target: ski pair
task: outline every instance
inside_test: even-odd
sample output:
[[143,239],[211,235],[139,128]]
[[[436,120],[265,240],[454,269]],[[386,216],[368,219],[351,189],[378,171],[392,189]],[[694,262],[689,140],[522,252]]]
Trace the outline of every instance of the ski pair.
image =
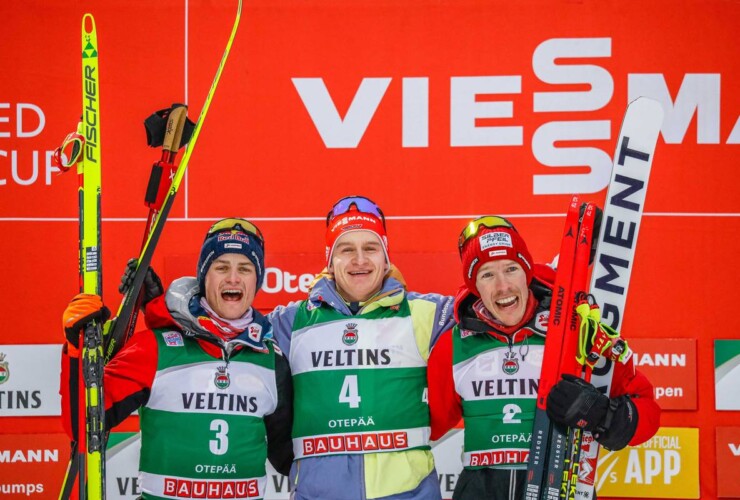
[[[603,323],[614,331],[619,330],[624,316],[627,296],[651,170],[658,138],[665,114],[660,103],[646,97],[639,97],[628,105],[616,144],[610,181],[604,205],[602,230],[599,235],[589,289],[595,303],[599,305]],[[593,500],[596,487],[596,476],[599,445],[588,432],[584,432],[582,444],[576,495],[580,500]],[[590,382],[605,394],[610,395],[614,363],[609,356],[602,356],[592,370]]]
[[[105,359],[110,360],[123,346],[133,333],[135,327],[137,312],[141,303],[139,295],[156,246],[160,237],[184,175],[219,82],[239,26],[243,0],[239,0],[234,23],[220,62],[208,93],[179,166],[173,170],[168,170],[167,178],[163,181],[169,185],[164,197],[152,193],[165,191],[163,187],[154,188],[151,179],[148,190],[147,201],[150,211],[143,243],[131,284],[124,296],[115,319],[108,323],[104,333],[105,343]],[[185,128],[185,118],[176,107],[170,112],[168,120],[179,119],[173,126]],[[175,141],[177,134],[182,135],[182,129],[174,129],[175,135],[171,136],[173,159],[180,145],[180,140]],[[153,176],[157,176],[155,167]]]
[[[100,78],[98,66],[98,50],[96,26],[93,15],[88,13],[82,17],[81,42],[82,66],[82,116],[76,132],[68,135],[62,147],[58,148],[53,157],[55,163],[64,173],[76,164],[78,177],[78,218],[79,222],[78,249],[79,292],[89,294],[102,295],[101,224],[101,159],[100,136]],[[77,368],[70,370],[72,384],[76,390],[70,391],[70,395],[78,394],[76,405],[77,424],[76,441],[71,442],[71,454],[59,498],[66,499],[70,497],[74,483],[78,479],[78,494],[80,499],[100,500],[105,498],[105,444],[103,388],[102,384],[104,363],[101,325],[95,320],[84,326]]]
[[533,500],[543,498],[555,500],[566,492],[568,481],[568,434],[552,423],[546,413],[546,400],[551,388],[557,383],[562,373],[577,374],[575,354],[578,343],[578,323],[575,311],[576,294],[584,290],[587,280],[588,268],[594,224],[597,210],[593,204],[587,204],[580,215],[582,207],[578,195],[573,195],[566,214],[566,221],[561,244],[545,343],[545,353],[540,376],[531,444],[529,457],[525,498]]
[[[118,318],[126,318],[112,325],[108,322],[104,333],[99,324],[93,322],[85,326],[78,370],[70,370],[75,386],[81,386],[83,395],[79,400],[77,411],[78,428],[76,441],[71,442],[71,455],[59,498],[65,500],[70,498],[74,482],[77,477],[79,498],[96,500],[105,498],[105,454],[106,432],[104,425],[103,373],[104,365],[120,348],[133,331],[135,324],[133,313],[140,305],[139,293],[155,247],[173,202],[217,87],[237,31],[241,16],[242,0],[239,0],[236,15],[227,44],[180,166],[174,171],[170,168],[165,181],[161,182],[164,167],[172,167],[187,121],[185,107],[176,107],[171,111],[164,140],[162,160],[154,166],[146,198],[150,211],[142,250],[133,282],[119,310]],[[55,155],[55,159],[62,170],[68,170],[72,165],[77,164],[80,182],[79,195],[79,252],[80,292],[102,296],[101,214],[100,105],[97,32],[93,16],[88,13],[82,17],[82,73],[83,111],[78,133],[70,134]],[[64,161],[64,149],[69,145],[69,157]]]
[[[629,104],[621,128],[614,157],[612,172],[603,214],[603,229],[598,235],[594,265],[589,288],[595,302],[601,305],[605,320],[616,331],[623,316],[629,282],[654,152],[663,118],[663,111],[659,102],[641,96]],[[564,464],[552,458],[548,451],[565,449],[569,440],[556,432],[549,443],[546,439],[551,425],[545,411],[546,396],[558,377],[553,377],[552,364],[558,362],[558,358],[576,356],[576,350],[562,351],[556,348],[563,345],[563,322],[566,276],[572,276],[571,263],[575,260],[576,208],[578,204],[574,197],[569,207],[561,248],[545,349],[545,359],[542,370],[544,379],[540,383],[529,461],[525,498],[529,500],[565,497],[591,500],[594,496],[599,445],[588,432],[584,432],[578,447],[572,448],[567,471]],[[609,357],[601,357],[593,369],[591,382],[605,394],[609,395],[614,364]]]

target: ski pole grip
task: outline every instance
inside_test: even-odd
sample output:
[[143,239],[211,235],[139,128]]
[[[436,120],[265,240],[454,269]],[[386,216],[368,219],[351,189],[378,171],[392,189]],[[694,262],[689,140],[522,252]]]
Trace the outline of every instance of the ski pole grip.
[[169,114],[163,142],[163,150],[173,153],[175,153],[179,150],[187,115],[187,106],[180,104],[173,104]]

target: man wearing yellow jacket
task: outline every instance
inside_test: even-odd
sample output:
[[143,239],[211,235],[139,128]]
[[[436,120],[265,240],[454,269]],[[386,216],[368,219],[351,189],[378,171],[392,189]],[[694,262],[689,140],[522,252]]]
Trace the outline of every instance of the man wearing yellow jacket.
[[430,428],[426,378],[429,353],[440,334],[453,325],[451,297],[405,291],[405,284],[390,264],[384,217],[379,207],[367,198],[355,196],[341,199],[328,214],[326,234],[327,270],[313,286],[306,300],[276,309],[270,316],[276,340],[288,359],[293,374],[294,392],[293,446],[296,459],[291,470],[291,480],[296,490],[295,498],[303,500],[440,499],[440,490],[429,442]]

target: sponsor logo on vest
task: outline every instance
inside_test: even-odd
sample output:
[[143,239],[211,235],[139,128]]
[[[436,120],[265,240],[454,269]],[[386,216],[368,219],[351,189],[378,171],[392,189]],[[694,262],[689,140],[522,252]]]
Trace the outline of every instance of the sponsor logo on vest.
[[248,413],[254,413],[258,410],[257,397],[244,395],[207,393],[182,393],[182,400],[184,409],[228,411],[232,411]]
[[538,379],[490,379],[488,380],[475,380],[471,381],[473,392],[475,397],[486,396],[530,396],[538,394]]
[[217,388],[223,390],[229,387],[230,383],[230,378],[226,366],[219,366],[216,373],[214,377],[214,383]]
[[511,351],[505,353],[503,362],[502,363],[502,371],[508,375],[512,375],[518,372],[519,368],[519,363],[515,353]]
[[549,315],[549,311],[542,311],[536,315],[535,322],[535,326],[538,330],[542,331],[546,331],[548,326]]
[[4,360],[6,355],[4,353],[0,353],[0,384],[7,382],[9,378],[10,374],[9,366],[9,362]]
[[340,419],[330,420],[327,425],[331,428],[343,427],[368,426],[374,426],[375,424],[373,417],[369,416],[366,420],[364,417],[348,419]]
[[357,366],[386,365],[391,364],[390,349],[358,349],[356,350],[348,350],[320,351],[311,353],[313,367],[317,369],[320,365],[324,367]]
[[170,331],[163,333],[163,338],[167,346],[184,346],[183,338],[179,332]]
[[460,335],[461,339],[463,339],[476,334],[475,333],[475,332],[470,330],[462,329],[460,331]]
[[376,451],[405,449],[409,446],[407,432],[380,432],[378,433],[346,434],[342,434],[313,438],[305,438],[303,441],[303,452],[304,456],[320,454],[361,452],[366,451]]
[[531,433],[505,434],[494,434],[491,439],[491,443],[501,443],[505,442],[510,443],[515,443],[519,442],[526,443],[532,442],[531,441],[532,434]]
[[358,339],[358,332],[356,323],[347,323],[345,329],[343,333],[342,342],[346,345],[351,346],[357,343]]
[[495,451],[475,453],[471,453],[470,458],[470,466],[486,466],[506,464],[526,463],[528,460],[529,450],[499,450]]
[[248,328],[248,337],[254,341],[259,343],[262,331],[262,326],[257,323],[251,323]]
[[163,494],[169,497],[178,498],[205,498],[210,499],[233,498],[255,498],[260,496],[257,479],[253,479],[238,481],[192,480],[185,479],[164,477],[164,485]]

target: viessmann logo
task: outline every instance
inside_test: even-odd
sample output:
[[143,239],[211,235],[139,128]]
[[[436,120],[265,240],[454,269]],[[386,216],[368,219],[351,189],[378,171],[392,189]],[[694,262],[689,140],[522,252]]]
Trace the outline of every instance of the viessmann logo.
[[[563,146],[557,143],[565,141],[610,141],[614,124],[609,120],[573,118],[573,113],[590,113],[605,108],[615,98],[615,81],[626,81],[628,99],[645,96],[658,100],[671,120],[662,125],[661,134],[667,144],[683,144],[696,115],[696,144],[740,144],[740,120],[730,117],[736,124],[727,137],[720,137],[721,73],[685,73],[678,88],[668,85],[665,75],[657,72],[645,73],[612,74],[609,69],[612,52],[612,37],[589,38],[555,38],[542,41],[532,52],[532,78],[516,74],[506,68],[499,68],[501,75],[451,76],[449,80],[449,147],[522,147],[530,136],[532,156],[539,164],[553,170],[548,174],[532,176],[534,195],[598,192],[607,186],[610,178],[612,146],[609,142],[608,150],[580,145]],[[430,87],[444,84],[427,76],[397,77],[363,77],[345,114],[341,116],[323,77],[293,77],[292,82],[311,120],[326,148],[358,148],[378,109],[388,106],[386,93],[390,86],[402,87],[402,92],[389,93],[401,96],[400,137],[397,145],[403,148],[427,148],[441,146],[429,143],[432,122],[441,118],[430,112]],[[511,97],[534,85],[551,84],[546,90],[532,93],[533,113],[561,113],[552,120],[526,132],[522,123],[526,110],[519,108]],[[483,119],[508,119],[506,126],[486,126],[476,123]],[[589,173],[574,172],[563,167],[580,167],[585,164],[591,169]],[[496,96],[496,106],[484,99],[478,99],[482,95]]]

